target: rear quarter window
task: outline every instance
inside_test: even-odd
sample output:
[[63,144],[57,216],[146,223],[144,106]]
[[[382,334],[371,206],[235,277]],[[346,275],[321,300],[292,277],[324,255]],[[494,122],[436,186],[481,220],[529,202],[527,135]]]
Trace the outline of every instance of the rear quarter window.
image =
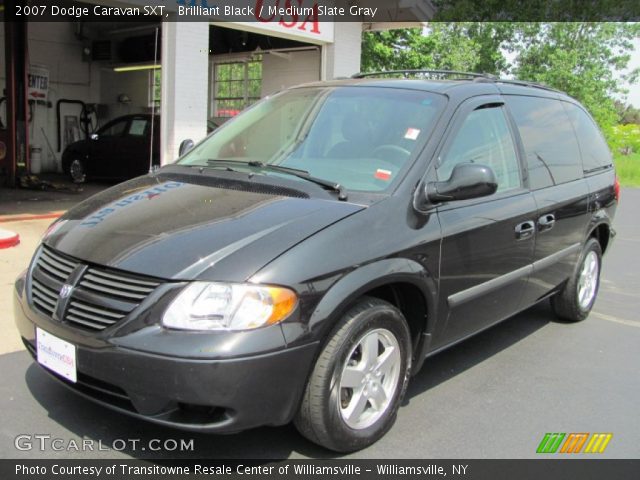
[[573,126],[561,102],[557,100],[537,97],[517,96],[504,96],[512,113],[524,145],[531,189],[535,190],[572,181],[583,177],[580,151],[576,138]]
[[584,172],[588,173],[605,167],[612,166],[612,155],[600,130],[590,116],[581,108],[575,104],[567,103],[563,103],[577,136],[578,142],[581,152]]
[[128,134],[132,136],[144,136],[146,133],[148,121],[145,119],[135,118],[137,119],[132,119],[130,125],[129,129]]

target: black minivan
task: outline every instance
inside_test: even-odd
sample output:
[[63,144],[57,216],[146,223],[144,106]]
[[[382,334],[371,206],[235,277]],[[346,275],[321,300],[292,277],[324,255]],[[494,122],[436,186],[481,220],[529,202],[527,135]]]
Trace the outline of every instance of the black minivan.
[[15,318],[27,349],[47,371],[73,390],[107,407],[159,424],[204,432],[234,432],[262,425],[281,425],[293,421],[304,436],[334,451],[348,452],[373,444],[392,426],[411,376],[421,370],[426,358],[549,297],[558,318],[577,322],[588,316],[598,292],[601,258],[615,235],[611,225],[619,195],[611,155],[594,121],[579,103],[562,93],[540,86],[470,74],[451,79],[401,79],[364,76],[300,86],[265,99],[225,124],[170,165],[107,190],[79,204],[50,226],[30,265],[15,285]]

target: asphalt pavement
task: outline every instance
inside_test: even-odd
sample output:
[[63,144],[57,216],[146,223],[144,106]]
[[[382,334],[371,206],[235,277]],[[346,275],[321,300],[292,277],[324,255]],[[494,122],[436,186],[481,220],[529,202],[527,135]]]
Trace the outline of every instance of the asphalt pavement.
[[[618,235],[605,258],[599,298],[590,317],[577,325],[556,322],[546,301],[473,338],[427,360],[424,368],[413,380],[395,426],[383,439],[369,448],[351,455],[355,458],[535,458],[537,446],[546,432],[571,432],[610,433],[614,434],[602,458],[640,458],[640,417],[637,404],[640,397],[640,242],[640,225],[637,221],[640,204],[640,189],[624,189],[615,224]],[[2,378],[0,385],[0,458],[319,458],[335,456],[303,439],[292,426],[263,428],[228,436],[195,434],[159,427],[115,413],[75,396],[34,365],[25,350],[0,355]],[[194,447],[185,451],[173,450],[182,441]],[[75,446],[92,445],[94,450],[78,451]],[[2,335],[17,335],[10,329]],[[55,451],[50,440],[57,439]]]

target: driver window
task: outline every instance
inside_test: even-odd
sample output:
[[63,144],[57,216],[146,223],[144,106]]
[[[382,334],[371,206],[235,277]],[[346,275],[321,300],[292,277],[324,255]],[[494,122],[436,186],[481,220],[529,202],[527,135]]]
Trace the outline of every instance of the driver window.
[[446,152],[441,158],[437,171],[438,179],[442,181],[449,179],[453,169],[457,164],[466,163],[476,163],[486,165],[492,168],[498,182],[498,192],[521,187],[520,169],[516,151],[502,106],[490,106],[477,109],[468,115],[450,143]]
[[118,137],[123,135],[126,129],[128,120],[125,119],[106,126],[101,130],[98,133],[100,137]]

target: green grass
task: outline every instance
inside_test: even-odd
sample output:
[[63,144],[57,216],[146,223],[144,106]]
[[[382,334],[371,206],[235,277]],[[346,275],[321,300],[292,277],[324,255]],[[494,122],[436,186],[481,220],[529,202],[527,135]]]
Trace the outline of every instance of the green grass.
[[626,156],[618,155],[615,156],[614,161],[616,167],[616,171],[621,185],[629,187],[640,187],[640,152]]

